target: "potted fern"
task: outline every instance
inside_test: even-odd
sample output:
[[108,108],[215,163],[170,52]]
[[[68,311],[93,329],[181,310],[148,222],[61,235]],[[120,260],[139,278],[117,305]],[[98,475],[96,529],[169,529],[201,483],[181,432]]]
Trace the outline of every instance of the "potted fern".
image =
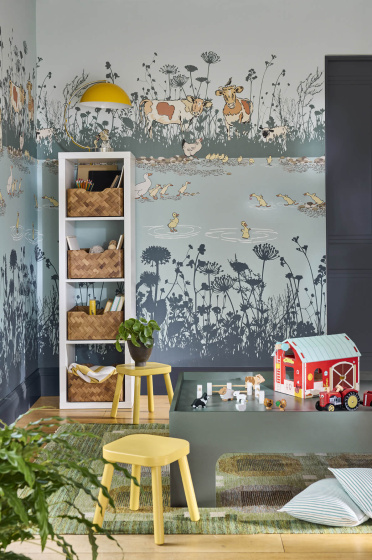
[[[97,437],[93,434],[79,430],[79,425],[68,433],[50,432],[59,426],[66,419],[58,417],[43,419],[30,423],[23,429],[16,424],[26,415],[18,417],[15,423],[8,425],[0,421],[0,558],[13,560],[21,558],[28,559],[25,555],[6,550],[13,542],[33,540],[39,535],[42,550],[44,550],[48,539],[55,541],[68,560],[74,560],[78,557],[72,546],[65,539],[63,535],[55,533],[49,513],[50,500],[57,492],[65,487],[82,490],[97,503],[98,499],[91,489],[102,490],[113,508],[114,504],[106,489],[91,470],[91,460],[81,455],[77,446],[69,444],[66,435],[76,437],[82,436]],[[61,513],[58,517],[76,521],[85,526],[91,546],[93,560],[97,559],[96,534],[103,534],[112,540],[116,541],[107,531],[94,524],[77,508],[71,510],[68,506],[72,506],[65,492],[61,501],[66,502],[65,514]],[[59,450],[57,461],[46,445],[50,443],[57,445]],[[115,464],[115,469],[120,470],[128,478],[132,478],[127,470]],[[71,476],[72,471],[76,473],[75,477]],[[133,478],[134,483],[138,485],[137,481]]]
[[158,324],[154,319],[147,322],[145,318],[142,317],[138,319],[130,318],[120,324],[116,341],[116,348],[119,352],[123,351],[119,341],[123,340],[127,342],[129,351],[137,367],[141,367],[145,366],[151,354],[154,343],[153,333],[156,329],[159,332],[160,328]]

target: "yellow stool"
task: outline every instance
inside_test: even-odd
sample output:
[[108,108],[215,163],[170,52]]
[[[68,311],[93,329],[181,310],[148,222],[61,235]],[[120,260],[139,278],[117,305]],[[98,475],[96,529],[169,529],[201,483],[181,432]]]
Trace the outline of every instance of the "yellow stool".
[[153,362],[147,362],[146,366],[142,367],[137,367],[133,364],[125,364],[117,366],[117,382],[111,412],[111,417],[116,418],[118,407],[120,394],[124,375],[133,376],[135,377],[134,399],[133,414],[133,424],[139,424],[140,402],[141,377],[147,377],[148,407],[149,412],[154,412],[154,406],[153,383],[152,376],[162,374],[164,378],[170,405],[173,398],[173,390],[170,377],[171,367],[170,365]]
[[[132,465],[132,475],[140,484],[141,472],[141,466],[151,467],[152,477],[154,532],[155,544],[160,545],[164,543],[163,505],[162,494],[161,467],[169,464],[178,460],[181,475],[191,521],[198,521],[200,517],[190,472],[187,457],[190,450],[189,442],[182,439],[143,434],[136,434],[124,437],[108,444],[103,447],[103,458],[110,462],[105,465],[102,480],[102,484],[109,492],[114,471],[114,467],[111,463],[126,463]],[[93,523],[102,527],[105,511],[108,501],[100,490],[98,498],[99,502],[96,507]],[[139,510],[139,502],[140,488],[131,481],[130,498],[130,509],[134,511]]]

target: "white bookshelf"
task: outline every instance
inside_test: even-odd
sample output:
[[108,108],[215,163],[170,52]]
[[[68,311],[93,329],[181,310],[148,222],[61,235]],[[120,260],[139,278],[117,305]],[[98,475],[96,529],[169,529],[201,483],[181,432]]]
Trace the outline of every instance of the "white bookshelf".
[[[70,363],[76,361],[76,345],[97,344],[106,344],[113,345],[116,340],[67,340],[67,312],[75,306],[76,287],[80,282],[103,283],[124,282],[125,303],[124,308],[124,318],[135,317],[136,310],[135,297],[135,285],[136,281],[135,264],[135,222],[134,199],[135,169],[135,156],[129,152],[110,152],[106,153],[76,152],[59,153],[59,271],[60,283],[59,306],[60,338],[59,370],[60,378],[60,409],[67,409],[85,408],[90,409],[111,409],[111,403],[103,402],[69,402],[67,398],[67,369]],[[66,236],[76,235],[79,241],[79,224],[83,222],[91,222],[93,228],[95,222],[99,222],[102,229],[102,222],[106,222],[110,227],[110,222],[115,222],[119,233],[124,233],[124,278],[94,279],[69,279],[67,268],[67,247]],[[76,172],[78,163],[118,163],[118,170],[124,165],[124,217],[67,217],[66,190],[75,184]],[[119,403],[119,408],[132,408],[134,391],[134,377],[124,376],[125,401]],[[131,358],[125,346],[125,363],[132,363]],[[118,354],[118,363],[123,359],[124,354]]]

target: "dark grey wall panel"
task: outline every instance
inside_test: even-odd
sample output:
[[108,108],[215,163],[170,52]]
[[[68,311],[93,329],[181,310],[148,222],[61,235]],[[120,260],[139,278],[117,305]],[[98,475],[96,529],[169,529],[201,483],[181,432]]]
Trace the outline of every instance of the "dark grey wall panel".
[[327,302],[328,333],[347,332],[358,346],[362,354],[362,370],[372,370],[372,175],[372,56],[328,56],[326,60],[326,189],[327,211]]

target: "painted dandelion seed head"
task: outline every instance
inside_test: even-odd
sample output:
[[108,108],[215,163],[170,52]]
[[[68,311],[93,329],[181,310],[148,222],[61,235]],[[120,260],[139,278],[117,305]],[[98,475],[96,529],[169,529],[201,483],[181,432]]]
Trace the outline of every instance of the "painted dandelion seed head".
[[212,64],[217,63],[221,60],[219,56],[214,52],[213,51],[209,51],[201,54],[201,58],[208,64]]
[[244,272],[249,268],[247,264],[242,262],[238,261],[236,255],[235,256],[235,260],[231,261],[229,261],[229,263],[232,268],[236,273],[240,274]]
[[198,68],[196,66],[192,65],[186,65],[185,68],[188,72],[192,73],[198,70]]
[[165,247],[155,246],[150,246],[142,252],[141,261],[145,264],[166,264],[171,258],[171,253]]
[[140,275],[140,282],[150,288],[154,286],[156,286],[160,279],[158,275],[154,272],[150,272],[146,271]]
[[178,67],[174,65],[167,64],[160,68],[160,72],[161,72],[164,74],[170,74],[168,75],[176,74],[178,71]]
[[279,256],[279,252],[273,245],[266,243],[264,244],[256,245],[253,249],[254,252],[259,259],[263,261],[276,260]]
[[216,277],[212,284],[212,290],[216,293],[226,293],[234,286],[235,280],[229,275],[223,275],[219,277]]
[[221,267],[217,262],[213,262],[207,261],[207,262],[199,263],[198,269],[202,274],[209,275],[217,276],[220,272],[221,271]]
[[171,86],[174,87],[182,88],[185,85],[189,78],[188,77],[184,75],[178,74],[173,77],[171,81]]

